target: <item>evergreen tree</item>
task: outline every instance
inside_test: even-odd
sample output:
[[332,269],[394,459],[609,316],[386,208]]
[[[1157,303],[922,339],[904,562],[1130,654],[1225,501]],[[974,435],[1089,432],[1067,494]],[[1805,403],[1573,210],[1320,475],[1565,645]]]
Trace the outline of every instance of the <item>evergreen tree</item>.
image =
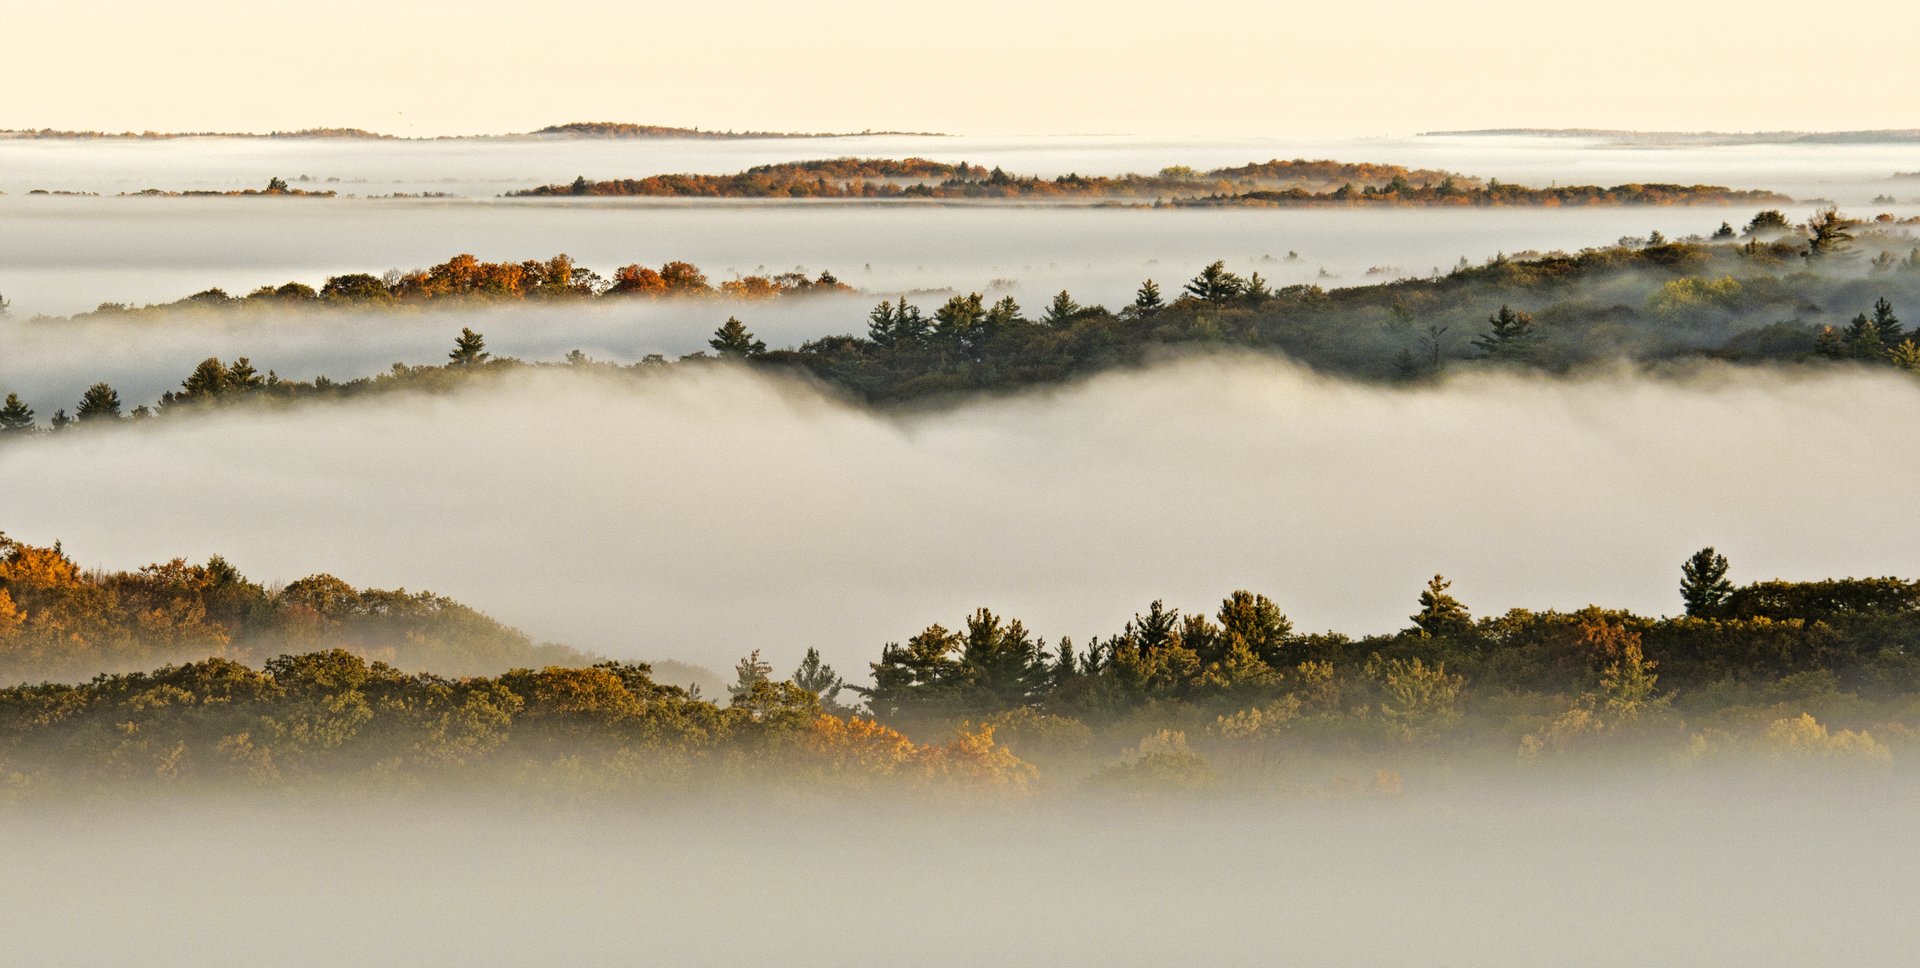
[[36,430],[35,415],[34,411],[22,401],[16,393],[8,393],[5,399],[4,405],[0,405],[0,434],[10,435],[31,433]]
[[1523,311],[1516,311],[1503,304],[1497,313],[1489,317],[1490,331],[1474,340],[1474,345],[1481,348],[1487,358],[1505,361],[1523,361],[1531,357],[1538,338],[1531,315]]
[[809,646],[803,659],[790,679],[794,684],[818,696],[824,709],[832,711],[838,708],[837,695],[847,687],[843,679],[835,673],[833,669],[823,661],[817,649]]
[[464,326],[460,335],[456,340],[456,346],[449,354],[450,365],[464,367],[475,366],[485,362],[492,355],[485,350],[485,341],[483,336]]
[[68,416],[64,409],[58,409],[50,420],[50,429],[54,431],[59,431],[64,430],[74,425],[76,421]]
[[248,357],[238,357],[228,369],[227,382],[229,391],[244,393],[264,386],[267,382],[252,365]]
[[114,388],[103,382],[89,387],[76,407],[76,417],[79,422],[87,422],[117,419],[122,415],[120,398]]
[[1856,315],[1850,322],[1845,332],[1845,355],[1862,360],[1879,360],[1884,352],[1884,346],[1876,325],[1864,312]]
[[737,698],[750,695],[756,685],[769,682],[772,669],[771,665],[761,660],[759,650],[754,650],[750,655],[740,660],[736,666],[736,682],[728,686],[729,697]]
[[1897,368],[1908,372],[1920,374],[1920,344],[1916,344],[1913,339],[1905,339],[1898,345],[1887,351],[1889,361]]
[[982,711],[1002,710],[1030,705],[1041,697],[1052,677],[1052,671],[1042,642],[1033,638],[1018,620],[1005,622],[983,607],[969,617],[961,643],[960,660],[970,707]]
[[964,296],[957,295],[951,298],[935,312],[932,324],[932,332],[944,340],[970,349],[984,336],[986,309],[983,298],[978,292]]
[[1889,301],[1883,297],[1877,299],[1874,306],[1873,321],[1884,348],[1890,350],[1905,339],[1904,326],[1895,314]]
[[1063,289],[1053,298],[1043,317],[1043,322],[1050,326],[1059,327],[1070,323],[1081,311],[1082,307],[1071,297],[1069,292]]
[[1143,314],[1154,312],[1161,308],[1164,304],[1160,288],[1154,280],[1147,278],[1138,289],[1132,308]]
[[1204,268],[1200,274],[1186,284],[1183,291],[1194,298],[1218,305],[1224,305],[1242,296],[1246,291],[1246,282],[1235,274],[1225,270],[1224,260],[1217,260]]
[[1734,239],[1736,237],[1736,233],[1730,223],[1723,221],[1722,225],[1713,234],[1711,238],[1716,241],[1722,241]]
[[1420,611],[1411,618],[1423,636],[1437,637],[1461,634],[1472,630],[1471,616],[1464,604],[1447,592],[1452,583],[1437,573],[1419,596]]
[[1847,349],[1838,332],[1831,325],[1821,327],[1816,339],[1816,343],[1814,351],[1817,356],[1828,359],[1837,359],[1844,358],[1847,354]]
[[1817,212],[1809,222],[1807,227],[1809,234],[1808,247],[1804,255],[1807,259],[1816,261],[1841,254],[1854,237],[1850,230],[1854,223],[1840,215],[1835,207],[1828,207]]
[[1734,588],[1726,577],[1729,565],[1728,560],[1710,546],[1696,553],[1683,563],[1680,590],[1688,616],[1705,617],[1715,614],[1725,602]]
[[989,307],[982,319],[984,330],[990,334],[999,331],[1009,326],[1022,322],[1021,309],[1016,300],[1011,296],[1004,296]]
[[724,324],[714,331],[713,338],[709,340],[709,346],[725,357],[743,358],[760,355],[766,352],[766,345],[762,341],[755,339],[752,333],[735,317],[730,316]]

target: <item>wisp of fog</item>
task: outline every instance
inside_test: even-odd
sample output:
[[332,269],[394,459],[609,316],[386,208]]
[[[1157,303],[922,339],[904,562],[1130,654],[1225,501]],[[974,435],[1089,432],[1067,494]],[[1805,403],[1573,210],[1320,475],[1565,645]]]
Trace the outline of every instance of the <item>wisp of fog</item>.
[[754,648],[785,665],[814,645],[846,672],[861,672],[883,644],[986,605],[1051,637],[1107,634],[1154,599],[1201,610],[1238,587],[1271,594],[1301,626],[1361,633],[1402,627],[1424,579],[1443,571],[1476,612],[1598,604],[1672,614],[1680,560],[1709,543],[1730,554],[1738,580],[1920,573],[1920,509],[1899,488],[1920,448],[1920,386],[1897,374],[1708,369],[1680,378],[1613,372],[1566,379],[1472,372],[1426,388],[1388,388],[1329,380],[1270,357],[1177,360],[1054,389],[898,414],[877,413],[795,380],[719,364],[646,377],[586,368],[520,372],[440,396],[383,395],[347,402],[207,414],[42,439],[0,450],[6,531],[37,544],[60,540],[86,564],[127,568],[165,557],[225,555],[253,578],[287,580],[326,570],[356,584],[426,588],[463,600],[535,635],[625,658],[675,658],[723,666]]

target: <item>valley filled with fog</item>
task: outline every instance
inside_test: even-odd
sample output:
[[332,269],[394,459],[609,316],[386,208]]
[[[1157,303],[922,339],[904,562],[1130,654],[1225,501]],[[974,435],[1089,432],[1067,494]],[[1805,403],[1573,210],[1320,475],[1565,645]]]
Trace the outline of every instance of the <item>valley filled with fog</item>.
[[1599,604],[1673,615],[1677,564],[1702,544],[1723,548],[1746,578],[1920,573],[1916,505],[1884,484],[1902,479],[1920,444],[1920,384],[1901,374],[1814,374],[1708,367],[1687,378],[1602,372],[1574,379],[1486,372],[1413,388],[1367,386],[1321,377],[1270,357],[1201,358],[1097,377],[1075,385],[888,416],[803,383],[727,365],[647,377],[564,369],[506,375],[451,392],[178,417],[27,442],[0,453],[7,533],[39,544],[62,540],[90,565],[129,568],[168,557],[224,555],[250,575],[287,581],[324,570],[358,584],[431,588],[542,637],[624,658],[671,658],[723,668],[755,648],[786,667],[812,646],[853,675],[887,643],[986,605],[1050,637],[1108,635],[1156,598],[1195,609],[1243,587],[1272,596],[1301,628],[1373,633],[1403,627],[1422,582],[1443,571],[1475,613]]

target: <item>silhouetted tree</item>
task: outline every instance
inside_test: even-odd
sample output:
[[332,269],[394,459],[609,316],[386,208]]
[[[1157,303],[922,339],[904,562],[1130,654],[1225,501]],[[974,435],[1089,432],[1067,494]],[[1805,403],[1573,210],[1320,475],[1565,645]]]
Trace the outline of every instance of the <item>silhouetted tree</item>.
[[766,345],[761,341],[756,339],[740,320],[730,316],[722,326],[716,329],[709,345],[724,356],[742,358],[760,355],[766,351]]
[[1152,312],[1161,308],[1164,304],[1160,288],[1154,280],[1147,278],[1138,289],[1133,304],[1133,308],[1143,314]]
[[5,399],[4,405],[0,405],[0,434],[10,435],[31,433],[36,429],[35,412],[22,401],[16,393],[8,393]]
[[75,412],[78,422],[87,422],[116,419],[122,415],[120,398],[117,392],[109,385],[103,382],[89,387],[78,404]]
[[1437,637],[1460,634],[1471,631],[1472,625],[1470,614],[1464,604],[1447,592],[1452,583],[1437,573],[1429,582],[1419,597],[1420,611],[1411,618],[1423,636]]
[[1683,563],[1680,589],[1687,615],[1695,617],[1708,617],[1717,613],[1734,589],[1727,577],[1729,561],[1710,546],[1697,552]]
[[1246,293],[1246,283],[1239,276],[1226,270],[1223,260],[1217,260],[1204,268],[1200,274],[1186,284],[1183,291],[1194,298],[1218,305],[1226,305]]
[[1517,311],[1503,304],[1497,313],[1489,317],[1490,331],[1474,341],[1474,345],[1482,349],[1487,358],[1506,361],[1523,361],[1531,356],[1538,337],[1531,315],[1523,311]]
[[464,326],[456,342],[455,348],[449,353],[450,365],[464,367],[476,366],[486,361],[492,355],[486,351],[484,336]]

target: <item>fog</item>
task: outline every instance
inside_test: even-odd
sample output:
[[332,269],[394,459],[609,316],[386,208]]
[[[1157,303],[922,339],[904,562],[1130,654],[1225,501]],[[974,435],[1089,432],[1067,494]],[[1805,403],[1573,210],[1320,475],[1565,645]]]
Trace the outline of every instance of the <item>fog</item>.
[[1920,573],[1920,508],[1898,489],[1920,447],[1920,385],[1899,374],[1704,370],[1689,378],[1650,378],[1623,372],[1564,378],[1469,373],[1425,389],[1384,389],[1329,381],[1272,358],[1215,358],[1107,374],[1054,392],[990,398],[907,416],[883,416],[790,381],[719,365],[646,378],[563,370],[519,373],[440,397],[398,397],[190,417],[41,439],[0,451],[6,532],[35,544],[59,540],[85,564],[118,567],[223,553],[254,579],[289,580],[324,570],[356,584],[434,589],[542,637],[623,657],[681,659],[720,668],[756,647],[787,668],[811,645],[848,674],[862,673],[881,645],[986,604],[1049,637],[1108,634],[1152,600],[1207,611],[1238,587],[1271,594],[1302,628],[1368,632],[1404,627],[1422,582],[1439,570],[1477,613],[1598,603],[1662,615],[1678,611],[1678,562],[1709,543],[1730,555],[1737,580]]
[[[1463,257],[1477,262],[1501,252],[1583,248],[1658,230],[1672,238],[1713,232],[1724,220],[1742,225],[1752,211],[1722,207],[1450,210],[1166,210],[1039,206],[633,200],[493,202],[473,201],[149,198],[97,199],[0,197],[0,288],[18,317],[90,311],[104,301],[139,304],[173,301],[216,285],[240,296],[261,285],[300,281],[318,288],[330,274],[424,268],[466,251],[488,260],[517,261],[565,252],[609,278],[620,265],[686,260],[702,266],[714,283],[755,272],[828,271],[879,299],[918,289],[1006,290],[1036,309],[1064,287],[1083,303],[1126,304],[1144,278],[1155,278],[1170,292],[1209,262],[1223,258],[1242,274],[1258,271],[1272,284],[1354,285],[1450,269]],[[857,317],[826,332],[843,332],[858,323]],[[1789,214],[1802,219],[1812,208],[1800,205]]]
[[[16,195],[37,189],[112,193],[150,188],[221,190],[262,185],[269,177],[312,178],[313,187],[360,195],[431,191],[477,197],[572,179],[637,177],[674,172],[727,173],[762,164],[830,157],[920,157],[1004,166],[1008,171],[1052,177],[1073,172],[1090,176],[1152,171],[1178,163],[1204,169],[1278,158],[1327,158],[1443,169],[1531,185],[1655,181],[1721,184],[1862,203],[1891,186],[1893,172],[1916,170],[1913,144],[1619,145],[1603,139],[1529,137],[1389,136],[1348,139],[1299,137],[1175,138],[1112,134],[1013,137],[965,134],[951,137],[887,136],[846,138],[737,140],[365,141],[340,139],[0,140],[0,191]],[[1909,181],[1906,194],[1920,194]]]
[[1619,782],[1609,789],[1409,791],[1405,800],[1003,808],[792,808],[777,810],[568,810],[535,803],[418,801],[341,806],[323,795],[242,805],[195,800],[64,808],[56,815],[9,816],[0,831],[9,874],[0,885],[0,923],[15,963],[42,966],[500,966],[586,964],[1246,965],[1250,964],[1554,966],[1680,965],[1733,968],[1905,964],[1920,937],[1910,909],[1920,878],[1910,785],[1815,785],[1739,790]]

